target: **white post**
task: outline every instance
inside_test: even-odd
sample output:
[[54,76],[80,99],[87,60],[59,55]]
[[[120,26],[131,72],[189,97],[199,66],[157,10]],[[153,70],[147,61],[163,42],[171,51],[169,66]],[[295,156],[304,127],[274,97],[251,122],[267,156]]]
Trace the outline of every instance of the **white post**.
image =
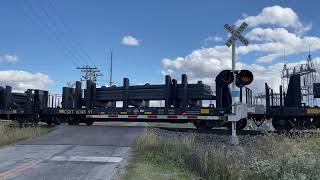
[[[232,131],[231,142],[233,145],[237,145],[239,144],[239,140],[237,135],[236,132],[236,121],[232,121]],[[235,60],[236,53],[235,40],[232,44],[232,71],[235,72],[236,68],[236,58]],[[234,104],[236,100],[234,92],[235,92],[236,88],[236,76],[234,72],[234,80],[232,84],[232,103]],[[235,110],[235,106],[232,106],[232,111],[234,114]]]

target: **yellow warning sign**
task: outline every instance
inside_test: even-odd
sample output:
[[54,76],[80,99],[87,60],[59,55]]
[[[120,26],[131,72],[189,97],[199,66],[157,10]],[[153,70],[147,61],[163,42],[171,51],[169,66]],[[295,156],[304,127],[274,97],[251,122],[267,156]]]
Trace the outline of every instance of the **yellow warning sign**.
[[307,114],[320,114],[320,108],[308,108],[307,110]]
[[206,109],[201,109],[201,114],[209,114],[209,109],[205,108]]

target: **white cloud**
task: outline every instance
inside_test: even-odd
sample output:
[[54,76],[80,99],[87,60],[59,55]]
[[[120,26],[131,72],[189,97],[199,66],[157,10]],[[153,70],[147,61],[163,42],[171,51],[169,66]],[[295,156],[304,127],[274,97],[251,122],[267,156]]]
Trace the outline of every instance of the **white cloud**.
[[29,72],[25,71],[12,70],[8,70],[6,71],[0,71],[0,86],[4,86],[8,85],[13,87],[13,90],[20,91],[24,91],[28,89],[43,89],[48,85],[53,83],[53,79],[52,81],[46,74],[38,73],[33,74]]
[[[220,59],[216,58],[216,56],[213,52],[213,49],[201,49],[193,52],[189,55],[184,58],[180,58],[172,60],[168,59],[163,59],[162,63],[164,67],[170,68],[171,75],[176,78],[180,80],[180,77],[175,77],[174,72],[180,72],[176,74],[184,73],[187,74],[190,82],[196,82],[201,79],[203,82],[212,86],[213,87],[215,86],[214,81],[217,74],[222,70],[227,69],[231,69],[231,60],[230,56],[226,56]],[[264,83],[267,83],[277,92],[281,83],[281,71],[283,67],[283,63],[276,63],[268,66],[264,66],[257,64],[249,64],[238,62],[236,65],[238,69],[246,69],[251,71],[254,75],[254,81],[250,87],[256,92],[264,92]],[[292,67],[296,65],[306,61],[299,61],[292,63],[287,63],[287,67]],[[320,58],[315,58],[315,63],[320,64]],[[166,70],[162,71],[166,73]],[[171,70],[174,69],[174,71]]]
[[253,29],[245,35],[252,43],[247,46],[242,46],[238,48],[238,53],[243,54],[241,55],[247,54],[253,52],[263,52],[267,54],[258,58],[256,62],[271,62],[277,58],[283,56],[284,52],[288,55],[293,55],[308,51],[308,45],[310,44],[312,51],[320,50],[320,38],[313,36],[299,36],[296,34],[290,32],[284,28],[267,28],[263,29],[258,27]]
[[[249,46],[241,46],[237,48],[238,69],[247,69],[253,72],[255,80],[251,86],[255,92],[264,91],[264,83],[267,82],[273,89],[278,90],[281,83],[281,71],[283,67],[283,63],[278,62],[274,63],[274,61],[283,56],[285,51],[286,55],[297,55],[308,51],[308,44],[311,44],[311,51],[316,51],[320,50],[320,38],[315,36],[310,36],[301,34],[302,31],[306,32],[307,29],[305,29],[297,14],[291,8],[283,8],[279,6],[265,7],[257,16],[247,16],[243,19],[238,21],[238,24],[244,20],[249,24],[249,32],[245,35],[250,41]],[[210,85],[214,85],[214,78],[222,69],[231,69],[231,48],[227,48],[225,45],[218,45],[208,48],[202,48],[195,50],[188,55],[171,59],[166,58],[161,61],[164,69],[161,73],[166,73],[170,68],[170,74],[175,75],[175,74],[186,73],[191,83],[200,80]],[[244,55],[249,55],[257,58],[250,60],[252,64],[240,62]],[[293,66],[300,62],[289,62],[287,66]],[[316,58],[316,62],[320,62],[320,58]]]
[[17,55],[13,54],[7,54],[3,56],[0,56],[0,61],[5,62],[16,62],[18,59]]
[[162,70],[161,73],[163,76],[168,75],[173,76],[174,75],[174,71],[172,69],[168,69],[166,70]]
[[122,44],[130,46],[136,46],[140,45],[140,40],[139,40],[136,38],[132,36],[128,35],[126,37],[125,35],[122,39]]
[[258,15],[254,16],[246,16],[244,19],[238,20],[236,24],[240,25],[239,24],[244,21],[248,23],[248,25],[252,27],[256,27],[262,25],[277,25],[281,27],[286,27],[286,28],[290,27],[295,29],[297,32],[302,33],[307,31],[311,29],[312,24],[305,25],[301,22],[298,16],[291,8],[287,8],[276,5],[269,7],[265,7]]
[[222,37],[218,36],[210,36],[208,37],[203,41],[207,42],[211,41],[216,42],[220,42],[224,39]]

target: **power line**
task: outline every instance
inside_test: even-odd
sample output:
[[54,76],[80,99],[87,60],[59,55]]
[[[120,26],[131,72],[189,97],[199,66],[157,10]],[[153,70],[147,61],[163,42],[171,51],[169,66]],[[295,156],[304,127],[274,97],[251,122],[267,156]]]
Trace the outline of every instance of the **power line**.
[[[73,59],[71,59],[73,63],[75,66],[79,66],[77,62],[77,61],[82,64],[84,64],[82,62],[81,55],[80,57],[76,56],[76,50],[72,50],[72,47],[68,47],[67,43],[60,37],[58,32],[55,32],[53,28],[50,27],[53,26],[49,23],[41,23],[41,17],[38,13],[37,10],[32,4],[29,0],[24,0],[24,2],[26,6],[31,12],[33,15],[33,17],[27,13],[26,13],[32,23],[36,24],[40,27],[41,31],[43,27],[44,30],[43,31],[48,35],[49,39],[53,39],[58,46],[59,47],[65,50]],[[45,14],[45,10],[41,10],[44,12]],[[36,21],[37,17],[39,21]]]
[[[45,16],[46,16],[48,20],[47,22],[48,26],[50,26],[53,28],[49,28],[54,32],[55,32],[58,37],[60,37],[64,36],[65,32],[64,34],[63,31],[59,31],[58,24],[59,23],[56,23],[55,19],[51,17],[46,9],[40,5],[38,6]],[[90,61],[87,61],[85,57],[80,54],[76,47],[74,47],[71,41],[65,36],[64,38],[60,38],[65,40],[64,42],[67,46],[69,43],[69,49],[70,49],[74,52],[72,53],[78,56],[78,60],[82,60],[84,63],[85,64],[89,62]],[[32,3],[31,4],[32,6]]]
[[[55,13],[58,20],[60,20],[60,24],[68,31],[72,34],[74,34],[74,32],[65,22],[62,17],[58,12],[57,7],[53,1],[52,0],[48,0],[49,4],[56,13]],[[92,64],[96,67],[96,65],[92,58],[91,57],[87,52],[86,50],[82,48],[82,47],[78,41],[74,40],[74,43],[80,48],[81,52],[85,54],[85,55]]]
[[[72,53],[70,49],[68,49],[62,41],[56,36],[51,36],[52,32],[50,32],[50,26],[48,29],[47,25],[48,26],[47,24],[42,24],[41,26],[41,23],[36,21],[34,17],[26,12],[24,11],[26,16],[30,21],[32,23],[39,27],[40,31],[41,31],[45,34],[46,34],[48,39],[52,41],[53,40],[58,48],[63,49],[61,50],[67,51],[67,54],[64,55],[71,55],[72,58],[71,57],[72,62],[75,66],[79,66],[75,59],[77,60],[79,59]],[[34,16],[39,16],[36,11],[32,5],[28,0],[25,0],[23,1],[26,7],[31,11]],[[72,59],[73,57],[74,59]]]

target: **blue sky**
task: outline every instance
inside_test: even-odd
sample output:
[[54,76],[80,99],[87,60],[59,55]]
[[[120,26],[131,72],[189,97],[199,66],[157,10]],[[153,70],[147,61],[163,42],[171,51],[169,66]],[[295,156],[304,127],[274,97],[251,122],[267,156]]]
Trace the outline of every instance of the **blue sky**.
[[[182,73],[190,74],[190,79],[210,79],[210,71],[198,74],[194,71],[201,71],[206,64],[206,59],[196,60],[188,57],[195,51],[201,53],[205,50],[219,49],[227,39],[227,33],[223,27],[226,22],[232,24],[249,16],[258,16],[264,8],[278,6],[282,8],[289,8],[299,17],[298,22],[304,27],[311,27],[304,32],[298,32],[302,27],[291,24],[283,24],[282,20],[265,24],[261,23],[248,29],[245,33],[249,33],[258,28],[276,30],[276,28],[283,28],[302,39],[306,37],[319,37],[320,18],[317,12],[320,5],[319,1],[311,1],[307,3],[300,1],[275,0],[257,1],[248,0],[236,1],[207,1],[165,0],[161,1],[148,0],[125,1],[121,0],[67,0],[1,0],[0,13],[0,69],[5,75],[6,79],[1,79],[0,85],[9,84],[21,89],[34,86],[58,92],[69,81],[79,80],[80,72],[76,69],[76,65],[93,64],[86,56],[81,49],[85,50],[94,62],[97,67],[101,69],[104,76],[99,78],[99,85],[107,82],[107,54],[112,48],[114,52],[114,82],[122,83],[122,77],[129,77],[132,83],[159,83],[163,81],[163,74],[169,73],[177,77]],[[283,60],[283,56],[262,62],[256,62],[259,57],[274,53],[260,50],[251,50],[250,53],[240,53],[238,59],[246,65],[256,64],[257,66],[266,68],[267,73],[275,74],[269,68]],[[287,62],[301,61],[306,56],[305,51],[297,53],[288,53]],[[132,46],[123,44],[122,41],[125,36],[129,36],[137,40],[139,44]],[[81,52],[83,57],[75,58],[69,55],[66,49]],[[9,70],[17,70],[30,73],[16,77],[14,73],[8,73]],[[314,58],[319,55],[317,43],[312,50]],[[254,44],[261,44],[266,43],[254,39],[256,34],[251,34]],[[222,63],[229,63],[230,61],[227,56]],[[64,48],[59,48],[59,42],[65,44]],[[214,68],[212,74],[212,79],[218,69]],[[268,40],[276,43],[279,39]],[[178,61],[179,56],[184,60]],[[25,76],[32,76],[31,80]],[[169,63],[164,62],[165,57]]]

